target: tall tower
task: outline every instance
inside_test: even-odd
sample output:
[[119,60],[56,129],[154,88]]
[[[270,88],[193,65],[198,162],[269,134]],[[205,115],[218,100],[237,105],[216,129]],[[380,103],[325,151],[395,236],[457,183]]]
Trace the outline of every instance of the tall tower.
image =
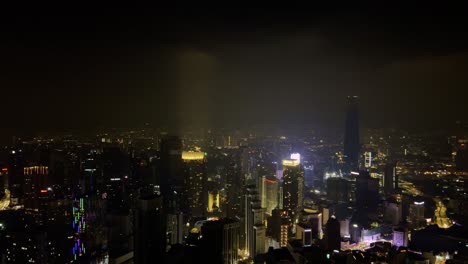
[[273,209],[274,210],[278,205],[278,191],[279,193],[278,185],[278,181],[275,177],[267,176],[262,176],[259,180],[259,191],[261,202],[261,204],[262,208],[266,208],[266,213],[270,215],[271,215]]
[[160,152],[159,181],[161,192],[163,196],[166,213],[179,213],[181,199],[180,195],[183,189],[183,173],[182,150],[182,140],[177,136],[166,136],[161,139]]
[[304,172],[300,164],[297,160],[287,159],[282,161],[284,173],[283,171],[283,210],[287,211],[288,216],[291,227],[295,223],[299,212],[302,210],[303,202],[304,176]]
[[204,224],[201,229],[202,237],[202,244],[204,259],[208,263],[219,263],[234,264],[238,262],[239,236],[239,222],[231,219],[224,218],[216,221],[209,221]]
[[398,179],[396,173],[396,169],[395,164],[391,163],[389,163],[385,166],[384,177],[384,190],[385,194],[392,194],[398,187]]
[[205,191],[206,172],[205,153],[203,152],[188,152],[184,151],[182,154],[182,159],[184,163],[184,199],[187,208],[192,216],[203,216],[207,206],[204,197],[206,196]]
[[164,216],[162,197],[158,195],[154,194],[138,199],[134,217],[134,257],[135,263],[152,263],[154,259],[163,260],[164,258],[166,247],[166,220]]
[[246,249],[249,256],[253,258],[258,254],[262,254],[266,252],[265,247],[266,237],[265,216],[265,208],[261,208],[261,202],[258,197],[258,191],[254,188],[248,188],[245,197],[245,221],[246,245]]
[[352,170],[357,171],[359,170],[359,154],[360,150],[359,133],[359,123],[358,100],[358,96],[348,96],[347,101],[345,123],[344,148],[344,156],[346,168],[347,172]]

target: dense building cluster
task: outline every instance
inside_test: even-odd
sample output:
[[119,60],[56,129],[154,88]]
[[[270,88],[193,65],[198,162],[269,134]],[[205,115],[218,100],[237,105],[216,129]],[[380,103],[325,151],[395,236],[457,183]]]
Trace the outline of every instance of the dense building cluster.
[[348,99],[344,135],[319,131],[287,133],[198,129],[168,133],[161,129],[149,127],[131,130],[112,129],[94,136],[68,135],[55,137],[15,138],[10,146],[2,147],[0,154],[0,263],[419,263],[463,263],[468,260],[468,188],[468,128],[463,126],[447,135],[389,130],[359,129],[358,97],[351,95]]

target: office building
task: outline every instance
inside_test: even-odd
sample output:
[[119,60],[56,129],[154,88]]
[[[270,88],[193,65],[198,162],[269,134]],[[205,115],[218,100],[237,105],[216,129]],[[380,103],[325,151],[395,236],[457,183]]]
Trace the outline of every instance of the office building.
[[167,212],[171,211],[175,213],[180,210],[182,199],[181,195],[183,191],[184,180],[182,154],[182,141],[178,136],[166,135],[161,139],[160,148],[160,154],[158,178],[158,182],[161,187],[161,192],[163,196]]
[[[205,198],[206,196],[206,171],[205,152],[193,152],[183,151],[182,154],[182,158],[184,165],[184,184],[183,203],[186,208],[183,208],[185,212],[190,214],[192,217],[197,216],[203,216],[205,213],[205,208],[207,207]],[[218,205],[219,208],[219,202]]]
[[348,180],[345,179],[340,177],[331,177],[327,179],[327,200],[334,203],[344,203],[349,202],[349,184]]
[[378,201],[379,179],[370,177],[369,172],[365,171],[360,171],[358,176],[356,179],[356,190],[355,194],[356,200],[356,204],[359,209],[373,210],[377,208]]
[[245,243],[246,247],[246,251],[250,257],[254,258],[257,254],[261,254],[265,253],[266,235],[265,218],[265,209],[261,207],[261,202],[258,198],[258,193],[256,189],[257,188],[249,187],[245,196],[245,215],[244,219],[245,228],[244,226],[246,242]]
[[262,176],[261,178],[260,176],[259,190],[262,208],[265,208],[267,214],[271,215],[273,209],[275,209],[278,205],[278,196],[279,186],[278,181],[275,177],[271,176]]
[[166,220],[163,208],[163,198],[159,195],[154,194],[149,196],[138,199],[134,217],[134,259],[135,263],[143,264],[148,263],[154,263],[155,260],[164,261],[164,257],[166,249]]
[[414,229],[415,228],[420,228],[425,226],[426,224],[425,215],[425,202],[422,200],[417,200],[415,201],[409,205],[409,214],[408,221]]
[[323,228],[322,221],[323,217],[321,212],[317,210],[306,208],[301,212],[301,217],[300,221],[301,223],[305,223],[309,225],[312,231],[312,239],[322,239],[323,235],[323,233],[322,226]]
[[344,148],[344,152],[345,170],[346,172],[359,170],[359,157],[360,149],[359,126],[358,98],[357,96],[348,96],[347,101],[345,123]]
[[396,173],[396,167],[394,163],[389,163],[385,166],[384,177],[384,193],[388,195],[394,193],[394,192],[398,187],[398,177]]
[[273,239],[277,241],[280,247],[286,247],[287,245],[289,234],[290,233],[289,224],[287,216],[287,213],[277,208],[272,211],[272,215],[268,218],[268,222],[267,235],[271,236]]
[[238,261],[239,237],[240,226],[238,221],[226,218],[221,220],[211,221],[206,221],[201,228],[202,239],[201,240],[201,245],[203,249],[203,260],[207,263],[219,263],[236,264]]
[[303,246],[305,247],[312,246],[313,242],[314,242],[312,234],[312,228],[310,224],[308,223],[299,223],[297,224],[296,225],[296,234],[295,238],[296,240],[300,240]]
[[304,177],[304,172],[299,162],[296,160],[287,159],[282,161],[283,169],[284,169],[283,176],[283,182],[282,186],[283,198],[282,204],[283,210],[287,211],[291,228],[297,221],[298,213],[302,210],[303,204]]
[[396,199],[389,198],[388,200],[384,202],[384,209],[385,207],[384,216],[384,221],[389,224],[396,225],[400,224],[402,222],[403,218],[403,208],[402,203],[395,200]]
[[404,228],[398,227],[393,229],[393,244],[397,247],[407,247],[408,245],[408,230],[407,230]]
[[340,223],[336,218],[335,216],[331,216],[325,225],[325,236],[324,234],[326,249],[329,250],[340,250],[341,246],[341,228]]

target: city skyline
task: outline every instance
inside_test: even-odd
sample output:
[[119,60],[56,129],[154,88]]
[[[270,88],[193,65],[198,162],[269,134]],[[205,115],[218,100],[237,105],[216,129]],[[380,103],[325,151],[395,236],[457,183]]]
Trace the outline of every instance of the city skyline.
[[3,114],[0,135],[0,263],[115,263],[138,264],[161,263],[271,264],[334,263],[466,263],[468,259],[468,105],[468,75],[468,23],[464,13],[442,7],[413,6],[377,8],[354,6],[343,7],[219,8],[160,8],[117,6],[65,9],[57,12],[42,5],[36,9],[8,10],[8,16],[0,16],[4,41],[0,41],[0,83]]

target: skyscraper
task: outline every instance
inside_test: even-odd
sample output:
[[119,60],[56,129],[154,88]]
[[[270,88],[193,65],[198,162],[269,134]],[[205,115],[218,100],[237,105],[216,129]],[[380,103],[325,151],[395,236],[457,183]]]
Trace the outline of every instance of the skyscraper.
[[183,200],[188,210],[192,216],[203,216],[205,211],[206,211],[205,192],[206,171],[205,154],[204,152],[188,152],[184,151],[182,154],[182,159],[184,163],[184,195]]
[[392,194],[398,187],[398,178],[396,174],[396,170],[395,165],[394,163],[389,163],[385,166],[384,177],[384,193],[387,194]]
[[425,202],[422,200],[415,200],[409,207],[409,215],[408,219],[411,224],[412,228],[417,228],[425,226],[426,222],[425,217],[424,219],[425,207]]
[[378,194],[379,182],[377,178],[371,178],[368,171],[360,171],[358,176],[356,180],[356,190],[355,194],[356,200],[356,204],[359,209],[376,209],[378,201]]
[[340,222],[335,218],[337,217],[332,216],[326,224],[325,235],[325,237],[326,249],[331,250],[340,250],[341,246],[340,226]]
[[304,172],[302,168],[297,160],[286,159],[282,161],[284,171],[283,174],[283,209],[287,211],[291,227],[296,221],[298,213],[302,210],[303,202],[304,176]]
[[170,199],[172,198],[168,195],[173,193],[174,189],[181,188],[183,184],[182,161],[182,142],[179,137],[175,136],[166,136],[161,140],[160,151],[160,179],[161,189],[163,196],[165,195],[164,199]]
[[338,177],[331,177],[327,179],[327,200],[331,201],[335,203],[340,203],[349,202],[349,183],[346,179]]
[[275,177],[271,176],[262,176],[262,177],[258,179],[260,180],[259,187],[260,194],[261,204],[263,208],[266,208],[266,213],[270,215],[271,215],[272,210],[276,208],[278,205],[278,181]]
[[233,264],[237,263],[238,259],[239,237],[239,222],[229,219],[223,219],[215,221],[209,221],[204,224],[201,229],[202,237],[202,245],[205,258],[203,259],[208,263],[222,263]]
[[359,171],[359,154],[360,150],[359,127],[358,96],[348,96],[347,101],[345,124],[344,147],[345,170],[349,172],[350,171]]
[[264,222],[265,213],[265,209],[261,207],[261,202],[258,197],[258,191],[254,188],[248,188],[245,197],[245,223],[246,243],[246,249],[249,256],[253,258],[258,254],[265,253],[266,233],[265,220]]
[[137,202],[137,207],[135,211],[134,222],[134,257],[135,263],[152,263],[156,260],[163,262],[166,248],[166,219],[163,210],[163,202],[161,196],[155,194],[144,197],[141,197]]

